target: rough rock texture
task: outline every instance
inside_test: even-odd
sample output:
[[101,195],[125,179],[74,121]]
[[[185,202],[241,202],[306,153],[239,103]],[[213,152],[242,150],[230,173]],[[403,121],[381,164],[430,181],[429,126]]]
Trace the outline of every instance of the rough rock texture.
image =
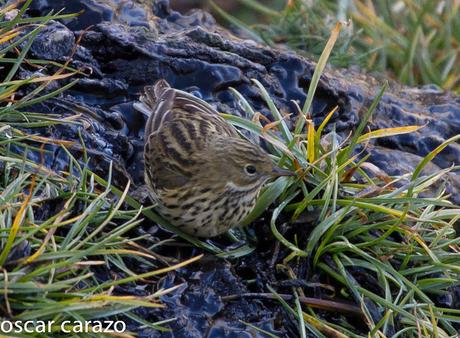
[[[136,182],[142,182],[141,145],[143,117],[132,110],[132,103],[138,96],[143,86],[164,78],[175,87],[189,91],[205,99],[221,111],[237,114],[242,113],[228,87],[233,87],[242,93],[256,109],[268,115],[267,107],[250,79],[255,78],[265,86],[283,113],[296,112],[292,100],[303,104],[315,63],[291,52],[283,52],[263,47],[250,40],[241,40],[220,28],[209,14],[197,10],[186,17],[170,10],[166,1],[158,1],[153,5],[154,17],[144,7],[127,2],[76,2],[68,11],[84,9],[85,13],[81,18],[66,23],[71,29],[80,29],[85,24],[95,24],[86,31],[74,31],[75,37],[81,37],[81,44],[75,57],[77,66],[85,66],[91,70],[91,76],[82,79],[68,99],[74,103],[82,100],[99,116],[102,124],[111,123],[112,130],[103,127],[96,149],[123,161]],[[428,87],[417,89],[392,83],[376,109],[370,124],[371,129],[411,125],[426,125],[416,133],[379,139],[370,146],[371,160],[391,175],[407,172],[417,164],[421,158],[445,140],[460,132],[460,97]],[[339,105],[339,110],[331,122],[339,133],[348,134],[360,122],[360,115],[369,105],[384,81],[353,71],[328,69],[321,79],[312,111],[315,122],[319,123],[334,106]],[[62,48],[44,48],[49,42],[38,40],[32,51],[41,58],[62,59],[61,53],[66,56],[70,48],[67,44],[75,40],[57,23],[42,33],[53,41],[66,38]],[[433,169],[449,167],[453,164],[460,164],[460,144],[453,144],[435,158]],[[63,1],[36,4],[36,10],[44,12],[51,7],[59,9],[69,2]],[[460,180],[452,174],[451,190],[454,200],[459,201]],[[121,143],[123,149],[112,145]],[[89,139],[94,139],[94,135],[87,135]]]
[[[209,102],[221,111],[242,114],[237,102],[228,87],[233,87],[243,94],[255,109],[269,115],[263,99],[251,81],[254,77],[265,86],[283,113],[295,112],[294,100],[303,103],[315,66],[313,62],[290,52],[273,50],[239,38],[220,28],[209,14],[197,11],[184,16],[170,10],[167,1],[156,1],[153,7],[153,14],[144,6],[125,1],[84,1],[45,0],[33,2],[31,15],[46,14],[51,9],[59,10],[65,6],[67,12],[86,10],[79,18],[64,22],[65,26],[54,22],[41,33],[31,50],[34,56],[45,59],[63,61],[75,50],[71,65],[85,72],[78,84],[59,98],[34,107],[36,111],[44,113],[52,112],[65,115],[82,114],[85,127],[55,126],[41,129],[43,134],[77,141],[79,129],[91,156],[90,166],[99,174],[106,175],[111,159],[115,164],[115,183],[123,185],[129,175],[136,184],[142,184],[143,170],[142,157],[144,116],[133,109],[133,102],[138,98],[143,86],[154,83],[157,79],[164,78],[173,86],[193,93]],[[224,295],[250,289],[240,278],[255,279],[255,284],[270,281],[271,276],[265,276],[272,260],[273,248],[267,244],[256,253],[241,260],[235,271],[221,262],[209,264],[211,269],[170,274],[164,284],[169,286],[183,279],[188,284],[169,297],[165,297],[164,301],[174,306],[160,315],[154,314],[156,320],[178,316],[179,322],[173,325],[178,337],[244,337],[228,328],[246,327],[237,321],[250,313],[258,313],[262,323],[255,320],[250,322],[280,336],[295,336],[295,329],[290,332],[289,323],[296,323],[292,318],[286,319],[273,307],[257,302],[233,303],[231,310],[220,301],[214,290]],[[411,125],[427,125],[416,133],[379,140],[370,145],[371,161],[390,175],[399,174],[409,171],[430,151],[448,138],[460,133],[460,97],[428,87],[416,89],[392,83],[376,109],[369,127],[382,128]],[[312,111],[315,122],[320,123],[328,112],[338,104],[339,109],[331,122],[339,133],[347,136],[359,123],[361,114],[370,104],[384,81],[354,71],[327,69],[320,81]],[[445,149],[427,170],[434,170],[460,164],[460,144],[454,144]],[[68,161],[67,155],[58,147],[49,144],[45,163],[56,170],[66,169]],[[460,202],[460,181],[457,174],[451,174],[449,187],[455,201]],[[147,337],[159,336],[172,337],[169,333],[149,332],[141,333]],[[207,289],[200,281],[213,278],[213,286]],[[80,155],[79,149],[74,149],[75,157]],[[22,70],[24,77],[32,71]],[[203,299],[191,299],[201,294]],[[153,316],[148,312],[144,317]],[[261,336],[255,332],[252,336]]]

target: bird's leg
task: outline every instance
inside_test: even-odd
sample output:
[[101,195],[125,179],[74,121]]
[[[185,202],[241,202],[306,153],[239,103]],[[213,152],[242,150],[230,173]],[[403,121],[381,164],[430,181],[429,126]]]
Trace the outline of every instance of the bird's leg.
[[130,196],[140,203],[144,205],[144,204],[148,204],[152,203],[153,200],[154,202],[154,197],[151,192],[148,188],[147,185],[142,185],[133,190],[130,194]]
[[227,246],[225,251],[229,251],[236,250],[243,247],[244,246],[252,247],[251,243],[254,241],[248,240],[247,233],[244,229],[240,228],[232,228],[234,229],[231,229],[226,233],[226,237],[230,239],[230,240],[234,243],[228,246]]

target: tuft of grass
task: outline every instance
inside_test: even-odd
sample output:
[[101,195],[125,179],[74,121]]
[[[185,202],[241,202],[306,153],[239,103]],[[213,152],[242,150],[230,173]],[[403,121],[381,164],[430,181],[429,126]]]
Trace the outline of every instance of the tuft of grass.
[[[19,9],[12,5],[0,10],[1,19],[9,12],[16,11],[17,15],[9,21],[0,21],[0,63],[5,74],[0,85],[0,293],[1,297],[0,318],[15,321],[37,320],[54,321],[52,337],[66,336],[59,329],[64,321],[83,321],[99,319],[118,319],[161,330],[166,322],[150,323],[136,316],[134,310],[140,307],[163,308],[159,297],[176,289],[156,289],[150,285],[161,275],[196,261],[202,256],[197,256],[182,262],[157,255],[154,247],[146,247],[146,236],[131,238],[131,230],[142,222],[143,207],[127,210],[125,205],[130,184],[117,197],[110,185],[112,173],[108,172],[107,185],[97,183],[98,177],[88,169],[87,163],[77,162],[69,150],[76,142],[40,136],[37,128],[59,124],[80,125],[78,116],[66,117],[29,112],[26,108],[57,96],[77,82],[69,78],[79,72],[68,65],[28,58],[28,52],[36,36],[49,21],[70,16],[54,14],[39,18],[29,18],[22,16],[32,1],[28,0]],[[49,151],[48,145],[60,147],[69,156],[68,171],[56,172],[46,167],[44,160]],[[56,70],[54,75],[16,79],[20,67],[45,67]],[[127,295],[120,291],[120,286],[146,284],[145,292],[138,295]],[[53,81],[68,81],[58,89],[50,91],[48,87]],[[26,96],[19,90],[31,85]],[[122,337],[135,337],[131,332],[125,332]],[[87,336],[95,337],[101,335],[90,331]]]
[[460,2],[445,0],[440,1],[420,0],[397,1],[385,0],[364,1],[360,0],[327,0],[315,1],[289,0],[282,11],[276,15],[267,15],[271,8],[256,0],[238,0],[248,10],[264,18],[264,22],[250,24],[237,19],[213,5],[215,12],[228,22],[247,32],[253,37],[272,46],[286,45],[290,48],[314,58],[319,58],[328,38],[330,31],[337,20],[341,21],[351,19],[352,25],[343,31],[331,58],[331,63],[341,66],[358,65],[370,71],[378,71],[411,86],[429,84],[434,84],[444,89],[460,92]]
[[[444,177],[458,166],[423,175],[422,170],[435,156],[451,144],[460,140],[460,135],[454,136],[429,153],[411,173],[398,177],[389,177],[383,169],[367,163],[363,151],[371,140],[376,138],[412,132],[424,126],[410,126],[369,131],[364,133],[368,121],[386,89],[385,83],[365,113],[359,125],[350,138],[343,140],[333,131],[327,135],[322,135],[325,126],[336,109],[332,110],[318,128],[309,117],[309,109],[319,78],[338,34],[336,27],[321,56],[303,110],[299,114],[295,131],[289,131],[285,121],[261,84],[254,80],[275,120],[264,126],[256,118],[253,109],[240,93],[233,91],[251,120],[225,114],[221,115],[235,126],[248,130],[267,142],[271,157],[281,166],[297,172],[297,177],[279,178],[265,188],[253,212],[248,216],[247,223],[257,219],[271,204],[275,205],[269,222],[273,235],[289,252],[276,267],[280,271],[287,271],[288,278],[296,279],[296,266],[301,263],[311,265],[312,273],[318,275],[324,283],[333,285],[338,298],[353,302],[363,310],[362,327],[332,321],[310,307],[304,306],[298,301],[303,289],[293,288],[294,304],[290,305],[268,284],[267,288],[278,299],[283,307],[298,320],[300,338],[308,332],[318,337],[419,336],[453,337],[457,334],[460,310],[440,306],[439,297],[450,295],[452,289],[460,284],[460,239],[456,236],[454,225],[460,218],[460,207],[451,203],[445,188]],[[299,225],[284,233],[278,229],[280,215],[299,221]],[[314,212],[319,215],[313,227],[301,223],[302,216]],[[420,196],[430,191],[431,197]]]

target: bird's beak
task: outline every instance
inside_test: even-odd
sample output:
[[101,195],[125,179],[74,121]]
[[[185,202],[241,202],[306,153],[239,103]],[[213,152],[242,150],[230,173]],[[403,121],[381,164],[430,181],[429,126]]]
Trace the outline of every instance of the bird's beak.
[[276,177],[283,176],[294,176],[296,175],[295,172],[289,171],[291,170],[284,169],[277,167],[273,167],[272,172],[272,176]]

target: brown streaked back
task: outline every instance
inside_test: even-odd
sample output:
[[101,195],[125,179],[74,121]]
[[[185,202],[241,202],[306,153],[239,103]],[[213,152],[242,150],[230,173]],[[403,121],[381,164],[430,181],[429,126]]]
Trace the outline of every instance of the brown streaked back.
[[175,188],[184,184],[194,175],[193,171],[200,170],[210,141],[218,137],[238,137],[237,131],[222,118],[218,114],[208,103],[194,96],[183,91],[171,88],[165,80],[159,80],[155,85],[145,87],[145,94],[141,98],[142,103],[151,113],[147,121],[145,129],[145,147],[144,152],[146,179],[153,189]]

